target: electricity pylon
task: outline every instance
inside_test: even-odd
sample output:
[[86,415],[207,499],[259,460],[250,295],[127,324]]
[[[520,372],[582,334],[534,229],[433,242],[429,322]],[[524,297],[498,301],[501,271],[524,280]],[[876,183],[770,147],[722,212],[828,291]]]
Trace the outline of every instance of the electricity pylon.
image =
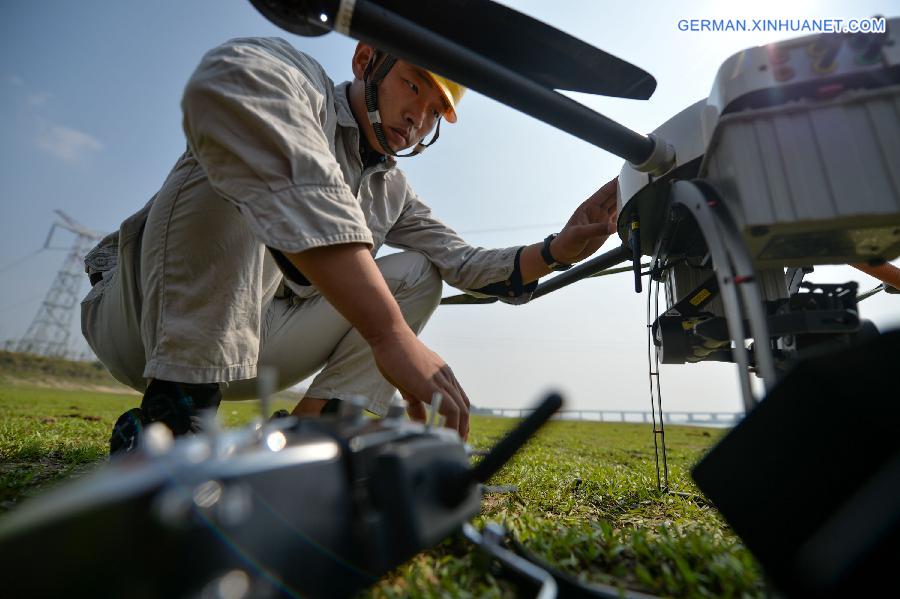
[[54,210],[59,219],[52,225],[44,245],[44,249],[49,248],[53,235],[57,228],[68,230],[76,235],[67,255],[31,324],[16,346],[16,351],[55,357],[67,357],[71,350],[69,342],[71,331],[72,317],[78,304],[82,282],[86,279],[84,271],[83,258],[95,243],[102,238],[102,234],[88,229],[60,210]]

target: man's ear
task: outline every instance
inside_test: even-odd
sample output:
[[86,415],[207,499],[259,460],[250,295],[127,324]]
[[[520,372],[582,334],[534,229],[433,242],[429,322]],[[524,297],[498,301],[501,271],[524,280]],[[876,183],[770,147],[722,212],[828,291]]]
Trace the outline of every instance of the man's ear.
[[355,79],[363,80],[366,67],[374,54],[375,50],[372,46],[359,42],[354,52],[352,60],[352,70]]

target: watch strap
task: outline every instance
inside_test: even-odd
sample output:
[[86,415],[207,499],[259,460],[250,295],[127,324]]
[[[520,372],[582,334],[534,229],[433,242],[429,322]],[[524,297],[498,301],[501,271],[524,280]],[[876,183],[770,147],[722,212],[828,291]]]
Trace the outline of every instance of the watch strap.
[[550,249],[550,244],[559,234],[554,233],[547,236],[544,240],[540,253],[546,265],[553,271],[565,271],[572,267],[573,265],[559,262],[552,256]]

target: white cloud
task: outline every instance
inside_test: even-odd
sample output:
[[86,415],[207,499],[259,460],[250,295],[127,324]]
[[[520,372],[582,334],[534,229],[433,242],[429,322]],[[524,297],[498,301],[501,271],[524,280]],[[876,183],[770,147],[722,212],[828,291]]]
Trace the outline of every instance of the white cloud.
[[51,94],[44,92],[39,92],[37,93],[33,93],[26,96],[26,102],[30,107],[34,107],[39,106],[44,104],[51,98]]
[[91,153],[103,150],[103,145],[99,140],[84,132],[61,125],[47,124],[41,128],[36,141],[37,146],[51,155],[66,162],[75,162]]

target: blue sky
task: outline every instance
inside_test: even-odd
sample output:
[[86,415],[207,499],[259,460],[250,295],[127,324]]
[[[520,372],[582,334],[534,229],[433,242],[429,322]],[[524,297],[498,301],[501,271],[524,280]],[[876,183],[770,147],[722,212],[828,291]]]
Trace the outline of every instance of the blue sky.
[[[0,266],[3,282],[0,298],[0,340],[22,336],[64,256],[60,251],[43,251],[19,264],[15,260],[40,249],[58,207],[97,231],[111,231],[155,192],[184,146],[179,105],[182,87],[204,51],[231,37],[278,34],[318,59],[336,82],[348,78],[353,41],[333,33],[321,38],[300,38],[274,28],[245,0],[12,1],[0,7],[0,172]],[[644,410],[647,406],[645,298],[633,293],[628,275],[591,280],[526,306],[442,307],[422,337],[454,367],[474,404],[511,407],[530,403],[544,388],[562,388],[576,407]],[[459,124],[443,128],[440,142],[425,155],[402,163],[417,191],[445,221],[477,245],[502,246],[533,243],[559,228],[579,202],[620,170],[622,160],[472,92],[461,104]],[[678,32],[679,18],[858,18],[891,13],[892,1],[782,2],[767,0],[751,3],[631,1],[505,2],[648,70],[658,79],[657,93],[647,102],[577,96],[578,100],[636,130],[648,132],[686,106],[708,94],[718,65],[738,49],[792,36],[788,34]],[[699,365],[663,368],[665,403],[670,409],[739,410],[732,366]],[[882,294],[862,303],[863,313],[884,328],[900,325],[900,299]],[[859,280],[865,290],[875,282],[847,268],[818,268],[813,281]],[[71,238],[60,234],[55,244],[67,245]]]

